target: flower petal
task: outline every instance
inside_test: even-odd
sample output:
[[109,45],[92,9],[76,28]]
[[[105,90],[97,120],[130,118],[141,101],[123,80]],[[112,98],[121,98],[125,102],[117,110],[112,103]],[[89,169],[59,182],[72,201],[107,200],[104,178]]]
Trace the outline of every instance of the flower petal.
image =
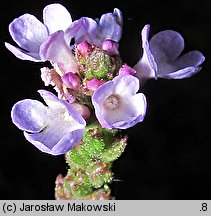
[[121,95],[123,97],[127,97],[136,94],[136,93],[139,89],[140,88],[139,81],[137,78],[131,75],[125,74],[126,75],[122,75],[116,76],[113,80],[113,92],[118,95]]
[[107,13],[102,15],[99,21],[99,32],[101,40],[102,41],[107,39],[112,40],[116,42],[119,42],[120,38],[121,40],[122,33],[123,17],[121,12],[119,9],[115,8],[113,12],[114,13]]
[[78,44],[82,42],[87,41],[88,43],[98,45],[99,43],[99,39],[97,36],[97,28],[98,26],[96,21],[90,18],[86,17],[83,17],[78,20],[74,21],[70,27],[65,34],[66,35],[72,35],[68,37],[74,37],[76,43]]
[[11,113],[12,120],[15,125],[20,129],[29,132],[39,132],[45,127],[47,123],[46,122],[47,108],[40,102],[35,100],[27,99],[26,100],[22,100],[16,103],[13,107]]
[[142,37],[142,41],[143,55],[140,59],[138,63],[134,66],[134,68],[136,71],[136,72],[135,76],[139,78],[143,84],[147,79],[152,78],[156,78],[157,69],[157,65],[153,56],[150,50],[148,39],[150,27],[150,25],[145,25],[141,33]]
[[82,126],[76,125],[78,124],[72,125],[76,128],[74,129],[79,129],[83,128],[86,124],[86,122],[78,113],[69,103],[65,101],[60,99],[50,92],[49,92],[45,90],[38,90],[39,94],[41,95],[45,102],[48,106],[49,108],[56,109],[61,109],[61,107],[65,107],[71,115],[73,119],[75,119],[77,123],[81,125]]
[[53,34],[49,36],[47,40],[41,45],[40,50],[40,55],[42,60],[48,60],[58,64],[61,64],[63,67],[64,72],[71,72],[75,73],[77,70],[77,63],[72,52],[70,48],[67,44],[64,37],[64,32],[62,31],[58,31]]
[[97,24],[93,19],[85,17],[83,17],[78,20],[74,21],[65,32],[65,34],[64,36],[67,43],[68,45],[73,37],[76,43],[78,44],[85,41],[91,42],[92,41],[90,35],[91,34],[92,34],[97,27]]
[[188,67],[181,69],[174,72],[164,74],[160,75],[161,78],[170,79],[181,79],[188,78],[195,74],[201,70],[201,67]]
[[121,99],[121,104],[119,108],[119,109],[109,111],[105,110],[104,111],[104,117],[106,121],[110,126],[111,128],[126,129],[131,127],[140,122],[142,122],[145,116],[146,112],[146,99],[144,95],[145,94],[140,93],[135,95],[124,98]]
[[59,30],[63,30],[64,31],[71,25],[72,21],[71,15],[70,14],[65,7],[60,4],[54,3],[56,4],[51,4],[45,7],[43,11],[43,17],[44,23],[48,28],[50,34],[51,34]]
[[109,128],[111,129],[110,125],[105,121],[104,117],[103,108],[102,108],[104,100],[112,94],[113,88],[113,83],[112,81],[108,81],[102,85],[93,93],[92,98],[92,102],[95,109],[95,113],[97,118],[101,125],[102,125],[107,128]]
[[43,90],[39,90],[40,95],[42,96],[48,106],[48,107],[44,105],[40,102],[35,100],[26,99],[19,102],[15,104],[13,108],[11,113],[14,124],[24,131],[25,138],[42,151],[53,155],[64,154],[80,141],[83,135],[86,123],[82,117],[70,104],[65,101],[60,99],[53,94],[47,91]]
[[43,41],[47,38],[48,34],[48,32],[46,26],[42,23],[35,17],[32,15],[28,14],[24,14],[18,18],[14,19],[12,23],[10,23],[9,28],[10,33],[14,41],[22,48],[32,53],[39,53],[39,48]]
[[16,47],[6,42],[5,43],[6,48],[10,51],[18,58],[22,60],[27,60],[35,62],[39,62],[43,60],[40,59],[40,57],[38,53],[35,53],[27,52]]
[[107,82],[103,84],[94,92],[92,97],[92,101],[95,111],[96,116],[101,125],[106,128],[110,129],[114,128],[125,129],[131,127],[139,122],[143,121],[146,111],[146,99],[144,95],[140,93],[136,94],[139,89],[139,80],[135,77],[131,75],[119,75],[112,80]]
[[174,61],[169,63],[170,64],[161,64],[157,74],[159,78],[176,79],[180,79],[187,78],[193,75],[198,72],[202,68],[198,67],[204,62],[205,58],[201,52],[197,51],[192,51],[185,54]]
[[[101,46],[102,42],[107,39],[109,39],[118,42],[120,39],[122,35],[122,30],[123,20],[121,11],[119,9],[115,8],[113,13],[109,13],[102,15],[99,21],[99,22],[87,17],[83,17],[80,19],[73,22],[73,26],[76,25],[76,26],[80,25],[80,28],[77,29],[77,31],[74,31],[74,37],[76,43],[80,43],[86,41],[91,44],[95,44],[97,46]],[[72,37],[73,33],[69,34],[68,30],[66,35],[71,35]],[[72,29],[71,31],[72,26],[71,25],[70,30],[71,33]]]
[[162,31],[154,35],[151,39],[149,43],[150,47],[150,50],[154,57],[157,64],[159,64],[163,62],[171,62],[173,61],[180,55],[184,48],[184,42],[183,38],[178,32],[170,30],[164,30],[166,31]]
[[29,142],[30,142],[40,150],[44,152],[48,153],[52,155],[57,155],[64,154],[70,150],[72,148],[80,141],[83,136],[84,132],[84,128],[82,129],[75,130],[71,131],[67,130],[63,131],[64,127],[60,128],[61,124],[54,124],[54,128],[51,127],[47,128],[40,133],[29,134],[29,133],[24,132],[24,135]]

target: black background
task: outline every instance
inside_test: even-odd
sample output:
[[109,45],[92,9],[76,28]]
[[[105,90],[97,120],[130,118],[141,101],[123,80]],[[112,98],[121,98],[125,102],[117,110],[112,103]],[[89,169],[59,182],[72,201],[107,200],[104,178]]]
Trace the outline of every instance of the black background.
[[[116,181],[111,184],[113,195],[118,199],[211,199],[211,137],[210,129],[211,119],[210,115],[211,107],[211,34],[210,13],[211,5],[210,0],[195,1],[191,0],[160,1],[146,0],[123,0],[119,1],[109,0],[103,1],[61,0],[60,2],[70,11],[74,19],[86,16],[94,18],[99,17],[104,13],[113,11],[114,6],[122,11],[124,18],[123,36],[120,45],[120,50],[123,61],[132,66],[137,62],[140,54],[140,31],[146,23],[151,25],[150,36],[162,30],[170,29],[180,32],[185,40],[185,52],[196,49],[202,51],[206,58],[201,72],[191,78],[183,80],[166,80],[162,79],[149,81],[144,87],[143,91],[147,97],[148,103],[147,115],[143,123],[124,131],[130,138],[125,153],[114,164],[113,169]],[[14,44],[8,32],[8,25],[15,18],[27,12],[32,14],[42,20],[42,10],[47,4],[55,2],[46,0],[14,1],[8,0],[1,2],[0,25],[0,41],[1,45],[0,52],[0,61],[1,65],[0,78],[0,199],[54,199],[54,184],[56,176],[60,173],[65,174],[67,169],[63,156],[55,157],[42,153],[25,140],[23,134],[12,123],[10,117],[11,107],[18,101],[26,98],[39,99],[37,90],[44,87],[40,77],[40,69],[44,64],[19,60],[4,47],[4,41]]]

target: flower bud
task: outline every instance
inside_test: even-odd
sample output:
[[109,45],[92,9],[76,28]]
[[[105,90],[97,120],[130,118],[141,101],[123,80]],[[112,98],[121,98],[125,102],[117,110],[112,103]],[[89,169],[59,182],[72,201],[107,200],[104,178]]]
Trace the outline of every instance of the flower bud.
[[103,84],[103,81],[96,78],[92,78],[94,79],[88,80],[86,82],[88,90],[90,90],[95,91],[99,86]]
[[88,56],[91,52],[92,47],[91,46],[87,41],[84,41],[78,44],[77,45],[76,47],[79,53],[83,56]]
[[71,104],[73,108],[75,108],[78,113],[85,119],[88,119],[90,116],[90,111],[88,107],[84,105],[77,103],[73,103]]
[[119,75],[124,75],[122,74],[127,75],[128,74],[129,75],[133,75],[137,72],[132,68],[130,67],[126,64],[124,64],[119,70]]
[[80,78],[74,73],[71,72],[67,73],[63,76],[61,78],[64,84],[69,88],[74,90],[78,88],[80,86],[81,82]]
[[110,40],[104,40],[102,43],[102,49],[106,51],[110,54],[112,55],[116,55],[120,53],[119,52],[118,50],[119,44],[117,42]]

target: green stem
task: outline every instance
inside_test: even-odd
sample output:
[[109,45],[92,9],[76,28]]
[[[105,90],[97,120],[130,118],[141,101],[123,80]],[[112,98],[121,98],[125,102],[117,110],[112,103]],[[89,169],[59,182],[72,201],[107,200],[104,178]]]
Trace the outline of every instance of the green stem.
[[122,137],[118,130],[110,130],[103,128],[96,121],[86,127],[85,133],[83,138],[80,143],[66,154],[65,158],[69,168],[66,176],[62,177],[60,174],[57,178],[56,183],[55,193],[56,199],[67,199],[71,200],[82,199],[114,199],[110,194],[111,192],[109,186],[113,179],[114,174],[111,169],[113,163],[123,152],[126,146],[127,141],[127,137]]

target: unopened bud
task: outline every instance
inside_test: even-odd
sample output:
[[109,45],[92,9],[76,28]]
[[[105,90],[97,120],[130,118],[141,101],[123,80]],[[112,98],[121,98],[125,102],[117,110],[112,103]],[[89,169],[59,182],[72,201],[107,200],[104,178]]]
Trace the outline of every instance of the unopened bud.
[[76,89],[80,86],[81,82],[80,78],[74,73],[70,72],[68,73],[67,73],[63,76],[61,78],[63,82],[68,88],[76,90],[74,89]]
[[88,80],[86,81],[87,87],[88,90],[95,91],[99,86],[103,84],[103,81],[96,78],[92,78],[94,79]]
[[109,40],[104,40],[102,43],[102,49],[106,51],[110,54],[112,55],[116,55],[119,54],[119,53],[118,49],[119,45],[117,42]]
[[88,107],[82,104],[76,103],[72,103],[71,105],[75,108],[78,113],[85,119],[88,119],[90,116],[90,111]]
[[82,42],[78,44],[77,45],[76,47],[79,53],[83,56],[88,56],[91,52],[92,47],[91,46],[87,41],[83,41],[85,42]]
[[137,72],[132,68],[130,67],[126,64],[124,64],[119,70],[119,75],[124,75],[122,74],[128,75],[126,74],[133,75]]

